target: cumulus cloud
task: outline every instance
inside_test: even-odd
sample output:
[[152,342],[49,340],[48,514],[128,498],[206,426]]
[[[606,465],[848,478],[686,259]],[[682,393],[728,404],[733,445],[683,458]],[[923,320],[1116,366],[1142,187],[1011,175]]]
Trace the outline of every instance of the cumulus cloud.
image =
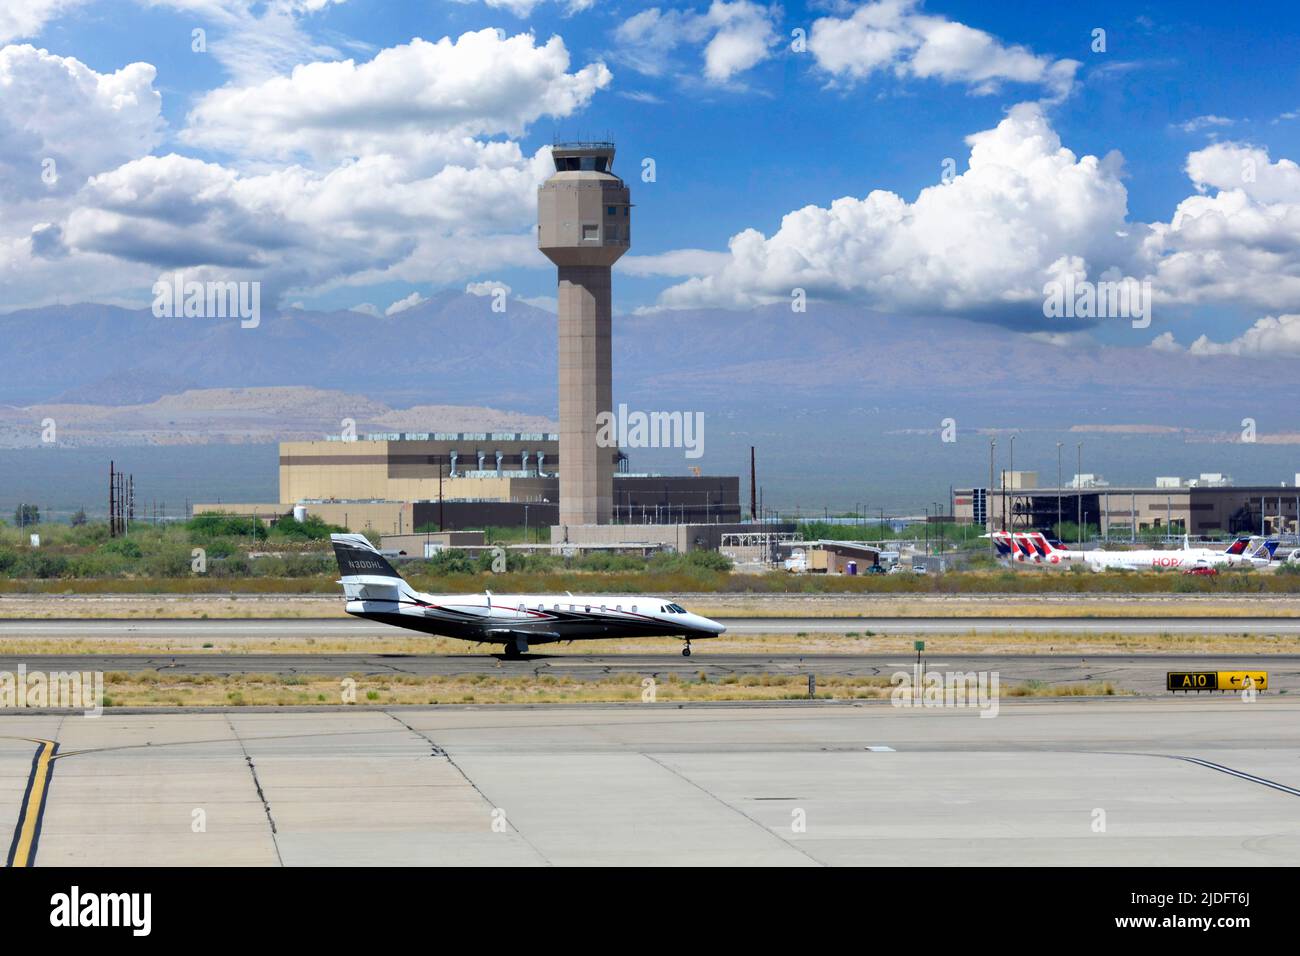
[[1155,337],[1150,344],[1149,347],[1157,351],[1168,352],[1177,352],[1182,351],[1171,332],[1166,331]]
[[[789,299],[793,288],[803,288],[810,297],[853,298],[875,308],[974,314],[991,313],[1042,322],[1042,286],[1066,269],[1082,269],[1095,277],[1112,269],[1128,275],[1135,251],[1133,237],[1125,235],[1127,200],[1118,157],[1077,156],[1062,146],[1039,104],[1020,104],[997,127],[966,138],[971,149],[968,169],[950,181],[923,189],[911,204],[895,193],[876,189],[863,199],[844,197],[826,207],[810,206],[787,214],[771,238],[751,228],[732,237],[726,260],[702,259],[703,272],[696,272],[691,255],[680,257],[694,277],[665,291],[660,301],[665,307],[744,306]],[[657,264],[667,266],[674,258],[661,255]]]
[[1187,350],[1194,355],[1224,355],[1266,358],[1292,358],[1300,356],[1300,314],[1282,314],[1277,316],[1266,316],[1257,320],[1254,325],[1237,338],[1224,342],[1213,342],[1205,334],[1196,339]]
[[385,316],[392,316],[416,307],[428,301],[426,297],[421,296],[418,292],[412,292],[411,294],[403,298],[392,303],[384,312]]
[[[0,157],[66,153],[74,158],[59,172],[70,180],[64,203],[28,217],[21,231],[8,234],[0,216],[0,292],[11,293],[17,284],[44,285],[47,296],[74,289],[49,282],[44,266],[63,256],[95,275],[149,287],[159,270],[184,269],[193,279],[260,280],[265,302],[323,292],[344,284],[453,282],[500,268],[541,263],[533,230],[537,185],[551,169],[547,148],[526,156],[514,139],[479,138],[516,135],[543,115],[564,116],[581,108],[610,78],[599,62],[571,72],[563,42],[482,31],[432,43],[421,40],[382,52],[369,62],[316,63],[250,86],[225,86],[199,101],[181,140],[231,157],[219,162],[172,153],[149,155],[157,142],[158,108],[152,68],[143,63],[104,75],[27,47],[4,49],[0,82],[19,90],[44,81],[60,95],[46,97],[51,109],[67,104],[59,115],[30,121],[36,141],[25,140],[20,100],[0,97]],[[43,191],[39,167],[25,180]],[[30,302],[30,295],[16,292],[7,303]]]
[[856,83],[886,70],[900,77],[930,78],[967,85],[974,93],[991,93],[1006,81],[1042,86],[1054,96],[1063,96],[1071,90],[1080,62],[1037,54],[1022,45],[1007,45],[986,32],[946,18],[920,12],[918,0],[879,0],[863,4],[847,16],[829,16],[814,21],[807,44],[819,68],[839,82]]
[[1287,159],[1272,160],[1262,147],[1219,143],[1189,154],[1186,169],[1196,192],[1180,202],[1168,222],[1139,223],[1129,219],[1121,156],[1077,156],[1062,145],[1040,104],[1024,103],[1012,108],[998,127],[969,136],[969,167],[950,181],[922,189],[912,202],[884,189],[792,211],[770,237],[752,228],[733,235],[722,258],[693,249],[627,261],[632,273],[685,277],[659,297],[660,308],[743,307],[789,299],[796,288],[811,297],[851,299],[873,308],[908,313],[948,313],[1028,327],[1045,325],[1042,306],[1046,283],[1113,281],[1130,277],[1150,284],[1157,313],[1168,306],[1247,305],[1283,314],[1300,299],[1300,167]]
[[161,137],[161,96],[152,86],[157,72],[147,63],[134,63],[112,73],[98,73],[75,58],[57,56],[26,44],[0,48],[0,198],[15,199],[69,194],[81,187],[89,176],[151,151]]
[[189,144],[241,154],[290,158],[304,153],[320,160],[379,153],[429,153],[438,161],[497,165],[518,161],[515,144],[478,144],[472,137],[499,133],[518,135],[541,116],[566,116],[582,108],[613,78],[603,63],[595,62],[571,73],[569,52],[558,35],[539,46],[529,33],[509,37],[488,29],[431,42],[419,39],[381,51],[369,62],[344,61],[311,63],[256,85],[220,88],[204,96],[192,112],[182,138]]
[[1266,149],[1235,143],[1219,143],[1189,154],[1186,169],[1198,193],[1180,202],[1169,222],[1153,224],[1142,251],[1153,264],[1156,281],[1168,299],[1190,305],[1213,303],[1243,303],[1281,312],[1300,302],[1300,166],[1286,158],[1272,162]]
[[82,5],[87,0],[16,0],[0,4],[0,43],[38,36],[46,24],[75,7]]
[[769,58],[778,41],[776,22],[780,8],[763,6],[750,0],[714,0],[705,12],[652,7],[633,15],[615,30],[617,55],[642,74],[656,76],[675,71],[674,53],[681,46],[699,47],[702,75],[711,83],[724,84]]

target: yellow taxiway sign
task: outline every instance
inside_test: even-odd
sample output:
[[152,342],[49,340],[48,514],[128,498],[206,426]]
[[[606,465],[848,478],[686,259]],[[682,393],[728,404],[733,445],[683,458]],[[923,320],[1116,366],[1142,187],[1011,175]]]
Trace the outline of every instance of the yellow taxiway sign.
[[1167,672],[1167,689],[1171,691],[1238,691],[1250,688],[1261,691],[1268,689],[1268,672],[1240,670],[1242,671],[1213,671]]

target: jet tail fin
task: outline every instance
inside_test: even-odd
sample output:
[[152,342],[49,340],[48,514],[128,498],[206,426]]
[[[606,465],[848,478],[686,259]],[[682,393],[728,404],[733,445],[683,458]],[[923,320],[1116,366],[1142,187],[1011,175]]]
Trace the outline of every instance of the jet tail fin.
[[331,541],[339,568],[346,597],[350,600],[376,599],[393,595],[394,590],[400,593],[414,593],[388,561],[363,534],[331,534]]
[[1253,539],[1247,535],[1236,539],[1224,549],[1224,554],[1235,555],[1240,555],[1245,553],[1247,547]]
[[1251,558],[1270,561],[1272,560],[1279,544],[1278,540],[1266,540],[1262,538],[1252,538],[1250,547],[1246,555]]

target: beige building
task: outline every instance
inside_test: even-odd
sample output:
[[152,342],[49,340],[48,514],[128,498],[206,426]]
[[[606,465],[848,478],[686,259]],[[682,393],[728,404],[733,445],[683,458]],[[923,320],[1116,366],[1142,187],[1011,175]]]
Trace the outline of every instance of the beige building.
[[[279,450],[279,496],[281,502],[344,500],[423,501],[443,499],[507,501],[554,501],[559,461],[557,434],[460,433],[447,435],[394,435],[383,439],[282,442]],[[621,457],[616,448],[607,452],[613,467]]]
[[[293,512],[296,505],[330,524],[388,534],[493,527],[549,528],[559,521],[558,435],[552,434],[456,434],[396,434],[351,441],[330,440],[284,442],[279,446],[279,502],[195,504],[193,513],[255,514],[267,522]],[[616,470],[612,494],[614,519],[622,523],[711,524],[740,520],[739,481],[737,477],[648,475]],[[626,465],[626,458],[616,449],[607,450],[612,468]]]
[[1099,528],[1104,536],[1120,536],[1145,531],[1198,534],[1215,531],[1236,534],[1264,534],[1295,533],[1300,505],[1300,489],[1284,486],[1235,486],[1223,484],[1174,485],[1168,481],[1158,487],[1128,487],[1110,486],[1061,490],[1028,488],[995,489],[986,495],[983,487],[954,490],[954,520],[985,525],[990,528],[1050,530],[1056,528],[1058,512],[1062,523],[1074,523],[1081,514],[1083,524]]

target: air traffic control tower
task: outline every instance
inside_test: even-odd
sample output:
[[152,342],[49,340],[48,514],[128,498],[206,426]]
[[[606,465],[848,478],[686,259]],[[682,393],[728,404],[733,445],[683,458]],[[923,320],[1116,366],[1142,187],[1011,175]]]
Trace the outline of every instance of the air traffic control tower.
[[539,189],[538,247],[558,268],[559,410],[559,521],[562,526],[611,523],[614,473],[618,448],[597,445],[597,416],[612,411],[611,332],[611,266],[630,246],[630,193],[625,183],[611,172],[616,148],[609,142],[556,143],[552,149],[556,172]]

